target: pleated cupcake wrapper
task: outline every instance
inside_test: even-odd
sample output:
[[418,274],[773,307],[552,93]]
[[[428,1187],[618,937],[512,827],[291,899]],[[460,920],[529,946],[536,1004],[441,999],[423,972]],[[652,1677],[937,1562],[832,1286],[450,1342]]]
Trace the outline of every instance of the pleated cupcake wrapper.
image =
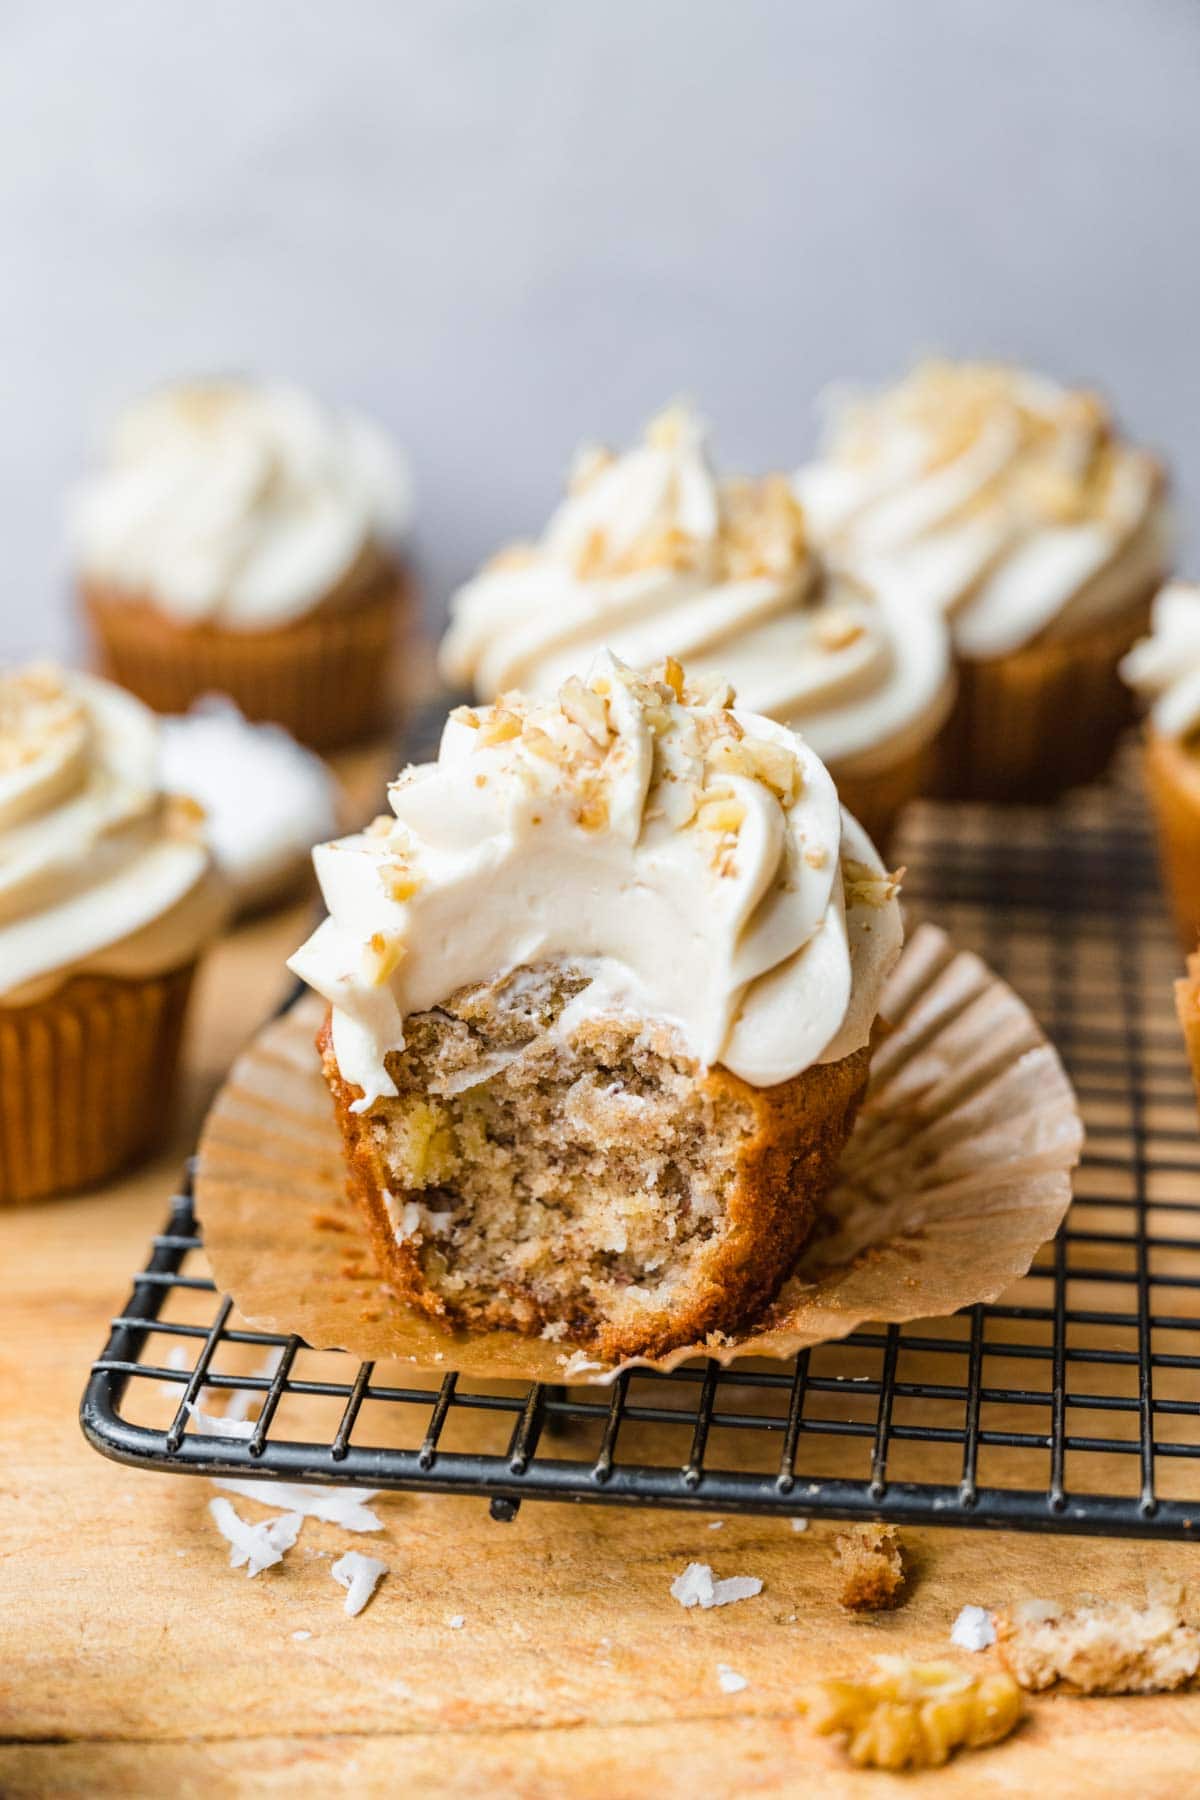
[[[851,1333],[867,1320],[897,1322],[946,1314],[997,1296],[1028,1269],[1039,1246],[1054,1234],[1068,1206],[1083,1130],[1068,1076],[1023,1003],[973,954],[956,952],[942,931],[925,924],[912,937],[887,987],[882,1010],[893,1027],[875,1058],[870,1085],[820,1226],[774,1305],[745,1333],[626,1363],[668,1370],[696,1356],[781,1358]],[[216,1280],[252,1326],[301,1336],[311,1346],[477,1378],[602,1383],[619,1373],[559,1344],[503,1331],[453,1331],[396,1300],[377,1278],[366,1234],[346,1199],[341,1145],[313,1042],[323,1008],[309,999],[261,1032],[235,1065],[205,1124],[197,1180],[198,1211]]]
[[983,661],[959,661],[957,702],[940,740],[937,791],[946,797],[1039,802],[1098,777],[1108,764],[1118,735],[1132,717],[1132,697],[1116,672],[1119,660],[1148,626],[1149,592],[1115,619],[1058,642],[1033,643],[1005,657]]
[[42,1001],[20,1007],[0,1007],[0,1203],[11,1203],[64,1193],[105,1180],[151,1145],[164,1126],[195,964],[161,976],[126,980],[100,976],[76,978]]
[[243,632],[207,626],[181,627],[151,607],[97,593],[85,594],[85,605],[98,649],[102,672],[161,713],[184,713],[200,695],[219,692],[231,697],[248,719],[276,721],[313,748],[326,750],[361,741],[387,724],[391,678],[406,589],[399,576],[396,583],[364,601],[312,614],[272,631]]
[[1171,909],[1182,945],[1188,951],[1194,950],[1200,935],[1200,760],[1173,740],[1148,731],[1143,758],[1144,776],[1155,822],[1160,863]]

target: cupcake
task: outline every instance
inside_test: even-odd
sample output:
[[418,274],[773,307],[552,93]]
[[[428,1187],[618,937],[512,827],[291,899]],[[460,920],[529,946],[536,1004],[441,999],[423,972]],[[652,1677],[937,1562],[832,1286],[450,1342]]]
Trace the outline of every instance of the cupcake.
[[164,1124],[189,992],[199,953],[221,923],[225,901],[202,834],[202,816],[194,803],[171,801],[159,788],[157,721],[139,702],[105,682],[41,665],[0,674],[0,1202],[19,1201],[100,1182],[148,1147]]
[[648,680],[606,654],[586,685],[574,676],[547,702],[518,697],[450,715],[436,763],[407,769],[389,791],[394,817],[315,852],[328,917],[290,964],[330,1005],[319,1045],[347,1156],[349,1184],[394,1291],[425,1312],[462,1327],[500,1327],[578,1345],[607,1359],[663,1351],[739,1327],[777,1292],[815,1222],[866,1082],[880,994],[902,944],[896,887],[813,751],[785,727],[735,707],[727,683],[686,679],[675,661]]
[[1161,863],[1174,918],[1185,946],[1192,951],[1200,934],[1200,585],[1175,581],[1165,586],[1152,603],[1150,635],[1138,643],[1122,662],[1121,672],[1130,687],[1151,703],[1145,726],[1143,769],[1157,827]]
[[620,457],[592,448],[578,453],[565,499],[536,544],[507,549],[456,595],[440,658],[445,677],[488,701],[509,688],[550,697],[569,674],[584,674],[604,647],[642,671],[669,655],[685,661],[693,677],[721,674],[733,683],[743,705],[801,733],[830,770],[846,803],[875,839],[885,838],[901,806],[927,785],[935,738],[954,700],[948,639],[941,617],[932,609],[909,613],[854,579],[834,577],[808,543],[804,517],[785,477],[719,481],[709,464],[703,429],[688,411],[675,407],[652,422],[643,443]]
[[940,790],[956,797],[1041,801],[1103,772],[1130,707],[1116,672],[1118,661],[1145,626],[1149,602],[1170,564],[1170,541],[1162,468],[1150,454],[1122,442],[1102,401],[1015,368],[986,364],[927,362],[883,393],[845,397],[836,405],[820,458],[798,472],[795,482],[815,542],[912,615],[929,607],[948,618],[958,665],[958,700],[942,743]]
[[289,386],[227,380],[160,389],[128,410],[115,426],[104,467],[81,488],[71,512],[71,536],[84,606],[102,670],[161,713],[180,713],[209,691],[227,694],[249,720],[273,720],[316,749],[332,749],[372,735],[388,723],[390,682],[407,583],[392,543],[408,519],[408,483],[404,466],[378,430],[357,417],[324,409],[311,396]]

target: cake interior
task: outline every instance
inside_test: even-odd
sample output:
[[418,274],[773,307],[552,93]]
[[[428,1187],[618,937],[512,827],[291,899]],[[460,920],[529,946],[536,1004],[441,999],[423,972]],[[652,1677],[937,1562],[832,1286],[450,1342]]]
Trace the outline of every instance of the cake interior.
[[752,1106],[727,1084],[706,1081],[671,1027],[622,1015],[593,1015],[559,1026],[565,1010],[589,981],[580,969],[559,965],[518,970],[500,982],[461,990],[443,1007],[406,1020],[406,1048],[387,1059],[399,1096],[378,1101],[362,1122],[395,1237],[416,1257],[421,1280],[453,1318],[510,1325],[554,1338],[584,1335],[599,1322],[636,1327],[669,1310],[702,1278],[705,1252],[722,1229],[740,1154],[756,1127]]

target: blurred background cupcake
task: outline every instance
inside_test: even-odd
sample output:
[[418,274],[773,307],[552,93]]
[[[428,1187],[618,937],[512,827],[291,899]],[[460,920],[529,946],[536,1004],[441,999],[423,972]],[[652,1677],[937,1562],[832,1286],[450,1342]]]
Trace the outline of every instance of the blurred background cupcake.
[[276,721],[314,748],[331,749],[368,738],[388,723],[395,660],[408,580],[397,549],[411,510],[406,464],[380,431],[363,419],[324,407],[307,393],[282,383],[219,379],[165,387],[129,407],[113,428],[102,465],[79,489],[70,512],[70,536],[83,604],[101,670],[161,713],[183,713],[201,694],[224,693],[248,719]]
[[741,706],[796,728],[830,767],[846,805],[875,839],[886,839],[903,804],[927,788],[932,774],[932,746],[954,700],[946,626],[935,607],[904,610],[850,575],[834,576],[809,544],[803,512],[783,475],[752,479],[717,478],[708,460],[705,429],[689,410],[677,405],[651,421],[642,443],[621,455],[591,445],[577,452],[566,496],[536,542],[504,549],[455,595],[439,661],[447,679],[486,701],[510,687],[551,696],[569,674],[584,674],[605,648],[642,671],[670,656],[684,660],[693,678],[731,681]]
[[1134,691],[1150,703],[1144,729],[1144,772],[1157,827],[1160,856],[1169,899],[1180,936],[1190,952],[1200,938],[1200,584],[1171,581],[1153,601],[1149,635],[1135,646],[1121,664],[1121,673]]
[[200,953],[222,923],[227,900],[205,842],[202,813],[194,802],[172,800],[158,787],[158,722],[140,702],[106,682],[42,664],[0,674],[0,1202],[20,1201],[99,1182],[152,1145],[166,1120],[191,983]]
[[909,611],[933,607],[949,620],[959,675],[958,699],[941,743],[939,791],[951,797],[1041,801],[1103,772],[1130,708],[1116,672],[1119,659],[1145,627],[1151,597],[1169,569],[1171,552],[1163,470],[1154,457],[1122,440],[1102,400],[1012,366],[928,360],[891,389],[831,395],[829,426],[818,457],[797,473],[796,484],[815,542]]

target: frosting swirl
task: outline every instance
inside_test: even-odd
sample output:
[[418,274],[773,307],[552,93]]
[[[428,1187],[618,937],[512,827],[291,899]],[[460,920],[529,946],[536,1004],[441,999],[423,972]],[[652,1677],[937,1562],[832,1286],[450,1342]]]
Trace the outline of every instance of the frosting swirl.
[[446,724],[437,763],[409,768],[389,790],[393,814],[362,834],[319,847],[313,856],[329,915],[289,965],[332,1004],[334,1048],[343,1077],[363,1090],[360,1109],[395,1091],[384,1064],[388,1052],[402,1047],[405,1018],[440,1004],[461,987],[548,960],[567,959],[592,977],[564,1015],[564,1031],[584,1012],[622,1011],[672,1022],[701,1064],[722,1064],[753,1085],[768,1086],[865,1045],[902,935],[896,890],[864,832],[840,807],[833,781],[812,751],[783,726],[735,708],[728,684],[686,685],[681,668],[669,660],[660,681],[645,679],[605,654],[587,682],[570,677],[555,700],[539,703],[511,694],[487,709],[458,708]]
[[214,380],[167,387],[134,404],[116,421],[104,467],[81,487],[70,512],[70,533],[82,575],[128,597],[148,600],[179,623],[256,629],[283,626],[344,589],[354,591],[356,574],[377,567],[382,545],[406,527],[410,508],[407,466],[377,427],[354,415],[323,408],[311,395],[285,384]]
[[964,657],[979,659],[1007,654],[1039,637],[1064,636],[1120,611],[1162,575],[1170,549],[1162,470],[1151,454],[1120,441],[1104,403],[1093,394],[1065,389],[1039,376],[1001,365],[931,361],[920,364],[899,384],[883,392],[834,395],[831,424],[819,459],[799,470],[794,482],[815,540],[873,585],[908,608],[929,603],[949,616],[955,645]]
[[1138,642],[1120,664],[1122,677],[1140,695],[1152,701],[1149,716],[1153,729],[1166,738],[1185,739],[1200,729],[1200,584],[1173,580],[1160,591],[1152,605],[1150,635]]
[[149,976],[176,968],[195,954],[220,923],[225,903],[202,834],[202,813],[190,802],[172,802],[160,791],[157,772],[158,726],[153,714],[125,692],[102,681],[42,664],[0,674],[0,1001],[14,1005],[39,997],[78,973]]
[[578,453],[565,498],[536,544],[506,550],[455,596],[440,659],[446,677],[488,699],[510,687],[551,695],[569,674],[583,671],[602,648],[642,670],[671,653],[697,674],[722,674],[732,681],[745,707],[802,731],[823,759],[838,763],[878,754],[883,762],[930,739],[941,725],[953,698],[945,630],[936,615],[910,620],[858,582],[833,579],[807,543],[803,514],[786,479],[718,480],[708,461],[705,430],[690,412],[677,406],[650,423],[644,442],[620,457],[591,447]]

